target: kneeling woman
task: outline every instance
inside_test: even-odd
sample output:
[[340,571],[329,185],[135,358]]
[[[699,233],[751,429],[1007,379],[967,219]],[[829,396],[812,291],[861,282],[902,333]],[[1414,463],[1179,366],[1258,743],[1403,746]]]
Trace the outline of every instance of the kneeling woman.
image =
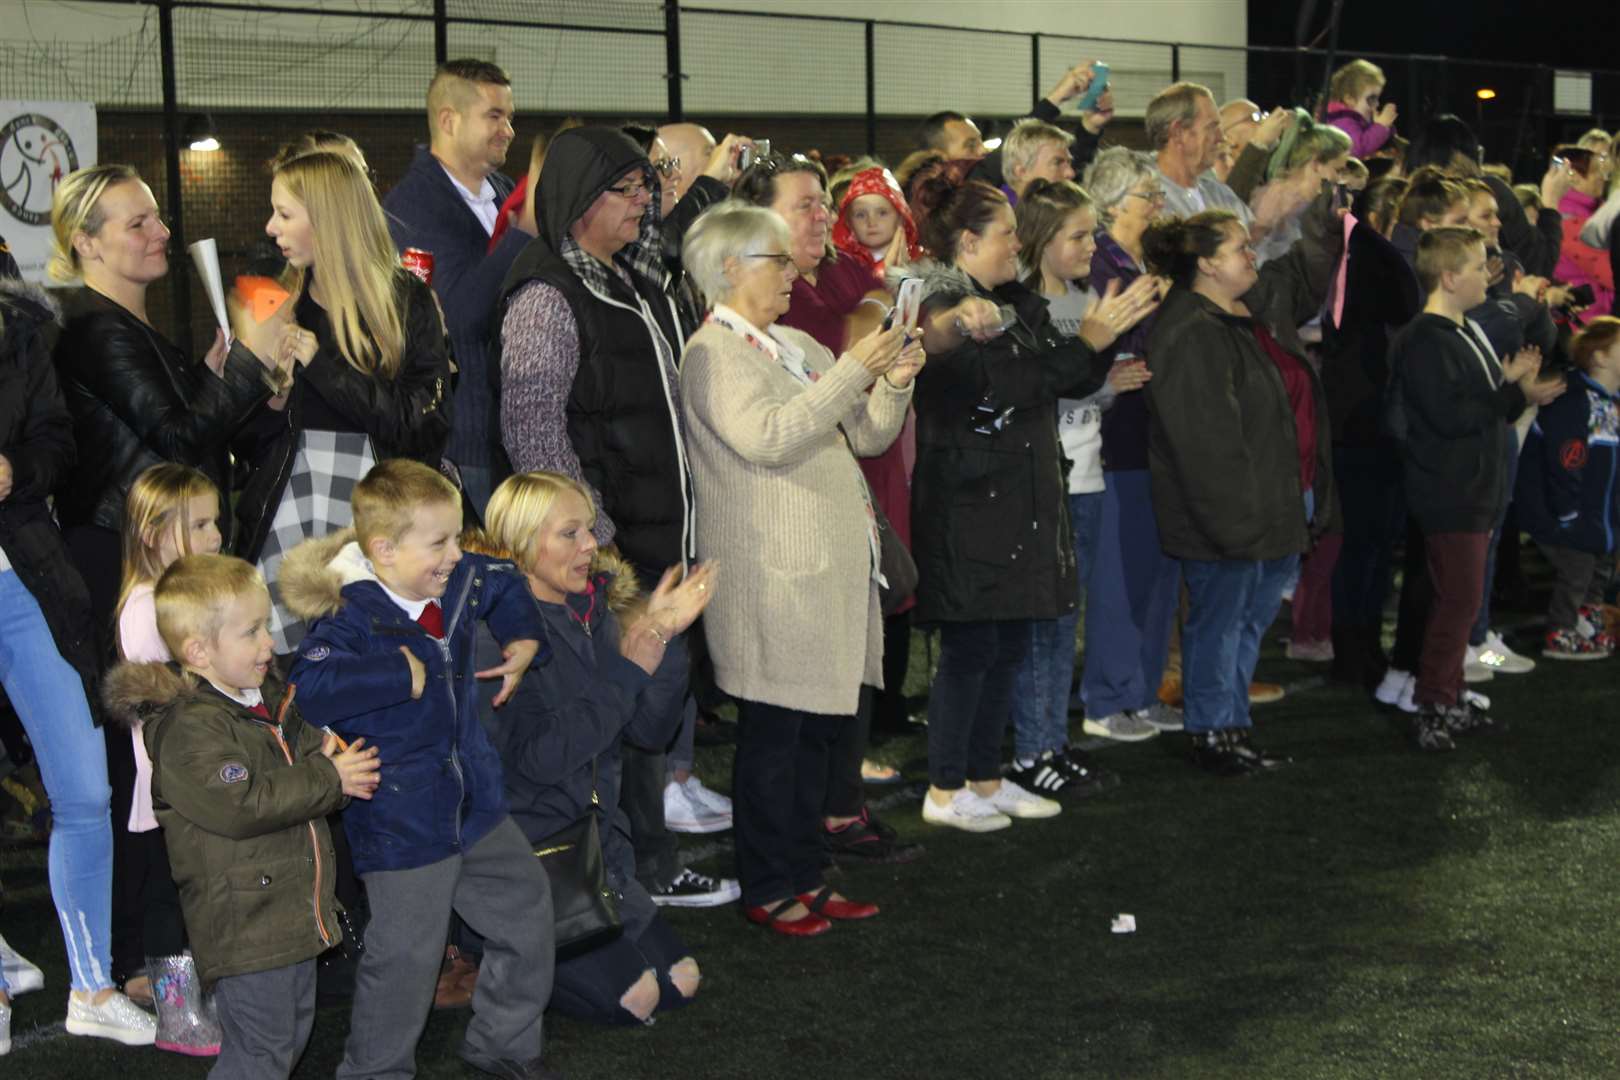
[[[554,473],[532,472],[509,477],[494,493],[486,509],[491,550],[521,565],[545,621],[553,658],[528,672],[512,699],[496,712],[490,704],[495,685],[484,696],[483,721],[501,756],[510,811],[530,842],[536,846],[591,812],[597,813],[607,881],[617,897],[624,931],[618,939],[557,962],[551,1006],[568,1016],[602,1022],[647,1022],[656,1010],[680,1006],[697,994],[699,966],[636,879],[627,817],[619,808],[621,739],[649,747],[667,744],[679,723],[687,670],[685,663],[665,662],[666,650],[686,647],[674,639],[687,629],[713,595],[715,577],[706,566],[695,569],[677,586],[673,569],[649,598],[639,595],[634,572],[616,557],[598,550],[592,531],[594,513],[591,495],[573,481]],[[491,637],[480,637],[481,659],[499,663],[500,648]]]

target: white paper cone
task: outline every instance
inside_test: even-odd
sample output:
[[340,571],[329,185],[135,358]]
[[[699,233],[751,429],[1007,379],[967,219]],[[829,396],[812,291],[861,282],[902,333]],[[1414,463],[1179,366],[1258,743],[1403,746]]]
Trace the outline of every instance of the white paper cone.
[[188,246],[191,256],[204,285],[218,324],[225,333],[228,342],[232,336],[226,308],[216,240],[210,238],[194,242]]

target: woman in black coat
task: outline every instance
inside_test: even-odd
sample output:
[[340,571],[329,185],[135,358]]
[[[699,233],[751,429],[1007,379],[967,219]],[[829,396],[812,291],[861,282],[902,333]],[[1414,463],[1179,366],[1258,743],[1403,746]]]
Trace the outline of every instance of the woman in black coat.
[[986,183],[971,182],[951,193],[924,225],[924,241],[943,265],[929,275],[923,341],[931,359],[916,384],[917,460],[913,478],[913,552],[918,566],[917,621],[941,628],[941,654],[929,708],[930,787],[923,820],[975,832],[1005,828],[1013,817],[1048,817],[1058,812],[1058,805],[1001,778],[1000,751],[1014,677],[1029,645],[1032,619],[1053,619],[1076,605],[1077,581],[1057,425],[1057,398],[1086,396],[1100,387],[1106,374],[1096,355],[1155,308],[1155,281],[1145,277],[1122,292],[1112,289],[1090,309],[1077,338],[1056,329],[1044,299],[1020,282],[1015,217],[1005,196]]
[[[50,839],[49,880],[67,946],[72,989],[65,1028],[73,1034],[99,1034],[133,1046],[153,1043],[156,1022],[112,987],[110,950],[112,860],[109,789],[102,746],[87,702],[96,667],[89,599],[85,584],[72,565],[46,499],[49,493],[70,471],[75,460],[71,421],[59,392],[42,333],[56,316],[43,292],[9,281],[0,285],[0,680],[29,737],[50,800],[54,823]],[[8,1042],[10,994],[37,986],[8,986],[0,974],[0,1042]]]
[[167,274],[169,237],[149,188],[130,166],[111,164],[82,169],[68,176],[56,190],[52,212],[54,247],[48,270],[54,281],[84,285],[69,301],[54,357],[78,448],[78,464],[56,491],[56,510],[74,560],[89,587],[101,657],[111,657],[112,615],[119,591],[124,498],[135,478],[150,465],[171,461],[200,469],[222,494],[230,492],[228,441],[237,428],[271,396],[271,371],[240,343],[227,348],[222,332],[200,365],[151,326],[147,316],[146,289]]

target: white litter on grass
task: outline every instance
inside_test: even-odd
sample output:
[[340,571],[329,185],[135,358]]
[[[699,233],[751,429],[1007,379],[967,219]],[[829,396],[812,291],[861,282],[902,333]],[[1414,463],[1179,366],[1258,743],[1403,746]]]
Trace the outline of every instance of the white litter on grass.
[[1134,915],[1127,913],[1121,913],[1112,920],[1111,931],[1115,934],[1125,934],[1134,933],[1137,927]]

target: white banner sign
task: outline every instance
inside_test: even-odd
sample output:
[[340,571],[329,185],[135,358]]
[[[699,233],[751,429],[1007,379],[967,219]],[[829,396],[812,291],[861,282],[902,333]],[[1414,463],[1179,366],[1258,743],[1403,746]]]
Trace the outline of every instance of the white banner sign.
[[0,101],[0,231],[28,281],[46,282],[45,268],[51,249],[50,209],[55,186],[72,171],[97,163],[97,107],[91,102]]

